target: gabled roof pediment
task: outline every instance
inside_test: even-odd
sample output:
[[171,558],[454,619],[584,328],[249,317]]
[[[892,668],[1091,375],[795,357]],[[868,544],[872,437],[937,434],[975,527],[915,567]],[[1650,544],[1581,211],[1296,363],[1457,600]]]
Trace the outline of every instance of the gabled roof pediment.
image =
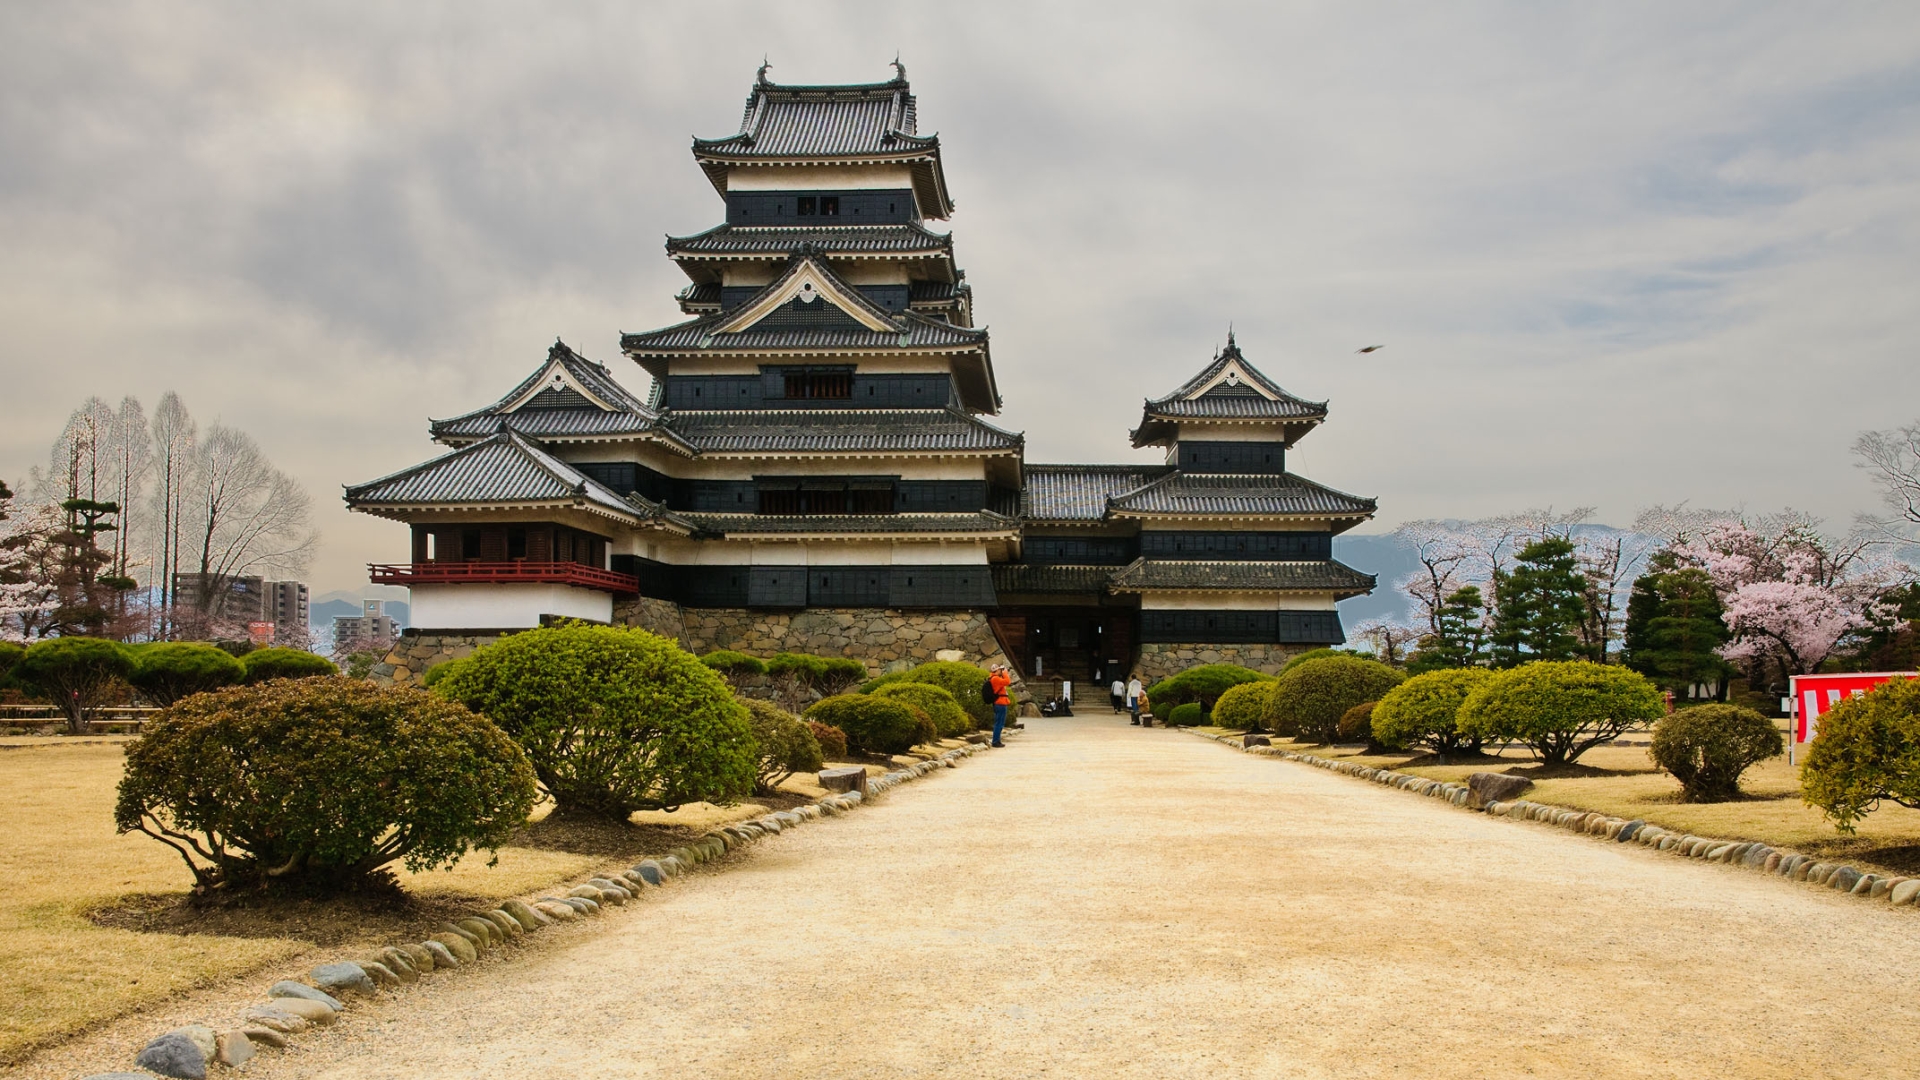
[[1268,422],[1276,424],[1283,441],[1289,445],[1327,415],[1327,403],[1310,401],[1291,394],[1263,374],[1243,357],[1230,331],[1227,344],[1201,372],[1173,392],[1145,402],[1141,426],[1132,433],[1133,446],[1164,445],[1175,437],[1179,421],[1229,423]]
[[451,441],[483,438],[508,427],[538,438],[572,436],[590,437],[640,433],[654,429],[660,414],[614,380],[608,370],[556,340],[542,366],[494,404],[450,419],[431,421],[430,428],[435,439]]
[[752,299],[718,321],[710,330],[715,334],[730,334],[744,332],[791,304],[798,304],[803,311],[816,305],[829,305],[869,331],[898,334],[903,328],[900,323],[833,272],[829,266],[811,253],[796,255],[783,274]]

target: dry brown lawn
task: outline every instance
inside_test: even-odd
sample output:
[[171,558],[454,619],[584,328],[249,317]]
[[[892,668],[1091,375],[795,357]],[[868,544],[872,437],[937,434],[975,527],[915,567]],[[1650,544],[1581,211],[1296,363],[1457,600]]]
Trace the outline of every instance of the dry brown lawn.
[[[36,1049],[128,1012],[262,968],[290,975],[326,958],[422,936],[450,914],[471,911],[477,902],[527,895],[660,851],[722,823],[767,812],[760,802],[723,808],[699,803],[668,813],[635,814],[635,829],[595,835],[543,822],[546,807],[491,867],[485,852],[470,856],[450,870],[399,875],[410,902],[366,905],[303,903],[203,912],[183,904],[192,879],[174,851],[140,834],[116,836],[111,815],[127,739],[22,737],[0,740],[0,972],[0,1067],[16,1063]],[[787,784],[789,795],[762,801],[780,806],[822,794],[810,777],[796,777]]]
[[[1783,756],[1753,767],[1742,778],[1745,799],[1727,804],[1690,804],[1679,801],[1680,784],[1653,764],[1644,745],[1614,745],[1589,750],[1569,772],[1592,775],[1534,775],[1535,785],[1523,798],[1631,819],[1640,818],[1664,827],[1706,836],[1762,841],[1774,846],[1825,857],[1844,858],[1863,869],[1920,876],[1920,812],[1887,803],[1862,821],[1855,836],[1842,836],[1820,812],[1801,801],[1797,766],[1789,765]],[[1421,754],[1370,754],[1356,746],[1307,746],[1276,738],[1274,743],[1330,759],[1349,760],[1445,781],[1464,781],[1470,773],[1489,771],[1531,775],[1544,770],[1524,749],[1513,749],[1474,761],[1443,765],[1423,763]],[[1629,742],[1645,743],[1649,735],[1641,732],[1626,736]],[[1203,729],[1216,734],[1239,734],[1215,728]]]

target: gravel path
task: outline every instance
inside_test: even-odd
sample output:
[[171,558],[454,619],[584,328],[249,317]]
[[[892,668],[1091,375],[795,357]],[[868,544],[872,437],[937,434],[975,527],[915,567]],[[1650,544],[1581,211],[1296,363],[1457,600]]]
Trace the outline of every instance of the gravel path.
[[1491,819],[1311,768],[1245,755],[1181,734],[1097,717],[1038,721],[1011,746],[905,786],[857,813],[787,833],[588,926],[544,930],[542,944],[355,1009],[342,1026],[249,1065],[253,1077],[1003,1077],[1334,1076],[1909,1077],[1920,1074],[1920,917],[1734,868],[1694,863],[1530,824]]

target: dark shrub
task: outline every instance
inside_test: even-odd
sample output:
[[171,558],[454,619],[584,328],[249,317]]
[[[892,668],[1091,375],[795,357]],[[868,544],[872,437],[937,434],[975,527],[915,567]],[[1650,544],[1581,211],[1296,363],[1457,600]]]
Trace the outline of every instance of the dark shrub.
[[286,678],[297,679],[338,674],[338,668],[330,661],[316,654],[299,649],[284,647],[273,647],[247,652],[239,661],[245,671],[245,680],[250,686],[273,679]]
[[1175,706],[1165,715],[1165,722],[1168,726],[1193,727],[1205,724],[1208,717],[1199,703],[1188,701]]
[[175,848],[194,872],[197,894],[238,888],[356,887],[396,860],[415,871],[452,864],[472,848],[496,849],[524,821],[537,796],[533,771],[519,747],[495,726],[463,707],[420,690],[330,678],[281,681],[185,697],[146,726],[142,738],[130,745],[115,814],[119,832],[143,831]]
[[861,689],[869,693],[881,686],[901,682],[922,683],[940,687],[948,691],[958,703],[974,720],[976,727],[989,726],[992,720],[992,706],[981,699],[982,688],[988,680],[988,671],[968,663],[953,661],[935,661],[921,664],[906,671],[889,674],[867,682]]
[[711,651],[700,658],[705,665],[725,675],[758,675],[767,673],[767,664],[754,656],[732,650],[720,649]]
[[765,671],[776,678],[790,678],[809,689],[826,696],[838,694],[868,677],[868,671],[862,662],[848,657],[824,657],[810,654],[779,652],[765,661]]
[[842,694],[822,699],[811,706],[804,715],[807,719],[834,726],[845,732],[850,750],[887,755],[902,753],[912,748],[923,736],[923,725],[932,723],[925,714],[903,701],[865,694]]
[[0,682],[7,680],[18,663],[24,657],[27,650],[25,646],[15,642],[7,641],[0,641]]
[[463,659],[454,659],[433,665],[425,670],[421,677],[421,686],[429,688],[433,687],[439,682],[457,669],[456,665],[462,663]]
[[157,642],[138,647],[134,654],[134,667],[128,681],[154,705],[169,706],[187,696],[240,683],[246,677],[242,663],[223,650],[210,644],[194,642]]
[[757,699],[742,699],[741,703],[747,707],[758,749],[755,790],[763,794],[774,793],[781,783],[798,772],[815,772],[823,767],[822,748],[807,724],[771,703]]
[[625,821],[634,810],[673,809],[688,802],[733,803],[751,790],[755,773],[755,745],[747,714],[718,674],[669,639],[638,629],[570,624],[520,632],[481,648],[436,682],[433,691],[487,716],[521,743],[558,812]]
[[946,689],[930,683],[898,682],[876,688],[873,692],[874,696],[903,701],[925,712],[933,722],[938,737],[957,737],[974,730],[973,718]]
[[1682,801],[1699,803],[1728,801],[1740,797],[1739,778],[1748,767],[1784,753],[1784,738],[1773,722],[1753,709],[1727,704],[1707,704],[1680,710],[1656,723],[1649,753],[1654,762],[1682,782]]
[[82,734],[85,713],[104,702],[132,673],[133,665],[131,651],[118,643],[100,638],[64,637],[39,642],[28,648],[11,672],[12,679],[38,692],[67,714],[70,734]]
[[1191,702],[1198,702],[1204,711],[1210,710],[1221,695],[1235,685],[1272,680],[1272,676],[1237,665],[1220,663],[1199,665],[1162,680],[1147,689],[1156,707],[1169,708]]
[[1343,713],[1337,724],[1336,733],[1340,741],[1345,742],[1365,741],[1372,745],[1380,745],[1385,748],[1384,744],[1376,744],[1373,736],[1372,718],[1377,702],[1365,702],[1355,706]]
[[1384,746],[1399,747],[1423,746],[1437,753],[1443,754],[1461,749],[1469,742],[1458,726],[1458,713],[1469,692],[1493,678],[1492,672],[1477,668],[1455,668],[1434,670],[1413,676],[1386,693],[1371,714],[1372,737]]
[[1822,715],[1802,773],[1802,792],[1805,803],[1820,808],[1842,833],[1853,833],[1860,819],[1886,799],[1905,807],[1920,809],[1920,680],[1897,678],[1857,698],[1845,698]]
[[1378,700],[1405,678],[1402,674],[1380,663],[1347,654],[1335,654],[1305,661],[1281,674],[1269,698],[1264,720],[1266,726],[1285,736],[1317,743],[1331,743],[1339,737],[1340,718],[1356,705]]
[[1242,683],[1229,688],[1219,696],[1210,714],[1212,724],[1223,728],[1245,731],[1261,730],[1269,695],[1277,684],[1275,680],[1269,680]]
[[1549,764],[1572,763],[1587,750],[1664,715],[1665,708],[1658,689],[1641,675],[1618,666],[1582,661],[1542,661],[1499,672],[1468,694],[1458,713],[1458,726],[1467,737],[1519,741],[1529,746],[1540,760]]
[[837,727],[814,720],[805,720],[804,722],[820,746],[825,760],[844,761],[848,753],[848,743],[846,733]]

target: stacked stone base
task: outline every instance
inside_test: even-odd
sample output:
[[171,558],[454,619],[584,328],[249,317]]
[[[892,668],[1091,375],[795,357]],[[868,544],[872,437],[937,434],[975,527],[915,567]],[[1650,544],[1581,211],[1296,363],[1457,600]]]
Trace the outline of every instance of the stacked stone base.
[[1271,644],[1235,644],[1147,643],[1140,646],[1140,655],[1134,669],[1147,681],[1168,677],[1200,664],[1229,663],[1270,674],[1278,674],[1289,660],[1318,646]]

